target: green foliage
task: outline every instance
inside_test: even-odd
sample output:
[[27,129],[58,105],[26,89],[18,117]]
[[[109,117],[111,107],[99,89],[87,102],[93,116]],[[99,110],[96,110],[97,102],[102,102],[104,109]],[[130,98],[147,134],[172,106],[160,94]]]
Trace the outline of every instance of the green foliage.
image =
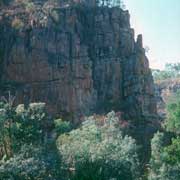
[[1,161],[0,164],[0,179],[5,180],[11,180],[9,179],[16,180],[35,180],[33,179],[43,180],[45,179],[54,180],[61,176],[60,175],[59,173],[60,171],[59,166],[60,168],[59,158],[55,150],[51,152],[47,149],[49,147],[37,146],[29,145],[25,145],[23,146],[22,146],[20,151],[13,156],[13,157],[6,161]]
[[[54,130],[48,135],[47,127],[49,120],[45,110],[45,103],[33,103],[25,108],[24,105],[12,106],[12,102],[10,97],[9,103],[0,103],[0,149],[3,154],[0,161],[0,179],[6,180],[15,179],[21,180],[30,179],[37,179],[41,180],[46,179],[53,180],[57,179],[84,180],[108,180],[112,179],[121,180],[134,180],[138,179],[140,175],[139,170],[139,163],[137,155],[137,147],[134,140],[131,137],[122,135],[121,124],[113,111],[109,115],[96,118],[94,117],[90,117],[77,129],[71,131],[70,123],[59,119],[54,120]],[[54,131],[60,135],[56,143],[55,144],[56,139],[52,137]],[[53,127],[51,123],[51,128]]]
[[64,121],[61,119],[55,119],[54,122],[55,126],[55,130],[58,135],[68,132],[72,129],[71,128],[70,122]]
[[15,136],[14,135],[15,130],[14,123],[14,112],[10,104],[5,104],[1,102],[0,105],[0,138],[0,144],[1,152],[0,159],[4,154],[5,158],[8,158],[12,156],[13,151],[12,147],[13,148]]
[[[80,4],[82,4],[88,7],[88,6],[95,7],[93,6],[106,7],[116,7],[125,8],[125,5],[124,5],[122,0],[83,0],[85,1],[80,1]],[[73,1],[69,0],[71,1],[67,1],[65,2],[71,5],[77,4],[78,3],[73,3],[77,1]]]
[[153,78],[154,76],[155,81],[164,80],[172,78],[179,78],[180,76],[180,63],[177,63],[173,64],[169,63],[168,65],[167,63],[164,70],[152,70]]
[[171,139],[171,144],[164,146],[165,139],[166,137],[161,133],[157,133],[152,140],[151,145],[152,151],[151,156],[150,167],[149,180],[176,180],[180,179],[180,136],[179,138],[180,132],[180,94],[178,91],[178,93],[172,96],[169,100],[167,107],[167,118],[165,121],[165,126],[166,130],[171,132],[174,134],[175,138]]
[[171,165],[176,165],[180,164],[180,137],[179,137],[175,139],[172,139],[172,144],[164,148],[164,153],[166,154],[165,158],[165,162]]
[[155,81],[168,79],[174,76],[173,75],[171,72],[169,72],[165,71],[167,70],[152,70],[152,73]]
[[163,144],[164,135],[161,133],[157,133],[152,140],[151,147],[152,145],[152,151],[150,165],[150,170],[148,179],[151,180],[179,180],[180,178],[180,139],[178,138],[172,140],[172,144],[168,146],[164,147]]
[[152,179],[153,180],[155,175],[159,174],[159,170],[161,166],[162,160],[162,150],[163,142],[164,134],[159,132],[155,134],[151,142],[151,161],[150,159],[151,171],[149,177],[150,180]]
[[23,146],[19,152],[18,154],[14,155],[15,156],[7,161],[1,162],[0,167],[0,179],[5,179],[3,180],[10,179],[27,179],[43,177],[43,174],[45,174],[46,169],[44,164],[40,161],[40,154],[41,156],[40,150],[29,145],[30,146]]
[[17,151],[22,145],[27,144],[41,144],[43,141],[44,136],[45,132],[43,125],[46,121],[45,104],[43,103],[31,103],[27,110],[26,108],[25,110],[24,105],[20,105],[16,108],[12,107],[13,106],[7,103],[1,103],[0,114],[0,148],[1,146],[7,158],[11,157],[15,151]]
[[15,136],[19,143],[24,144],[24,143],[33,144],[38,143],[36,144],[42,143],[45,132],[45,130],[43,126],[47,121],[46,122],[47,118],[45,111],[45,104],[43,103],[31,103],[27,109],[24,108],[24,105],[18,105],[15,111],[16,113],[16,126],[17,130]]
[[121,1],[123,0],[98,0],[97,3],[101,6],[115,7],[119,7],[123,8],[124,6],[123,2]]
[[167,118],[165,122],[165,127],[166,125],[167,130],[173,132],[177,134],[180,134],[180,92],[178,92],[172,96],[169,101],[167,105]]
[[[93,117],[88,118],[79,129],[74,130],[67,134],[63,134],[58,138],[57,143],[59,151],[62,157],[62,161],[64,165],[64,170],[66,174],[70,175],[70,179],[77,180],[89,180],[87,179],[96,180],[107,180],[111,179],[122,180],[127,179],[125,180],[137,179],[139,175],[138,166],[139,165],[137,155],[137,147],[134,140],[127,136],[123,137],[121,132],[119,122],[117,117],[116,119],[115,113],[111,112],[100,122]],[[67,172],[69,171],[73,174]]]
[[31,103],[27,109],[24,108],[24,105],[18,105],[17,108],[12,106],[12,104],[8,103],[1,103],[0,116],[0,152],[3,152],[0,162],[0,179],[6,180],[13,179],[13,180],[18,179],[26,180],[27,179],[37,179],[41,180],[46,179],[54,180],[60,177],[60,157],[56,150],[55,139],[51,138],[47,139],[47,133],[45,127],[48,123],[49,119],[45,111],[45,103]]

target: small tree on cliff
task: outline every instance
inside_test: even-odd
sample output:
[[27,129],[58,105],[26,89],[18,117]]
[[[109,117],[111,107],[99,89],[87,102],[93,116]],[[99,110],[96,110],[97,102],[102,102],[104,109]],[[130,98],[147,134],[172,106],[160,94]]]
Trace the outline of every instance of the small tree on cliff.
[[123,7],[123,3],[122,0],[98,0],[98,4],[100,4],[102,6],[115,7],[113,6]]

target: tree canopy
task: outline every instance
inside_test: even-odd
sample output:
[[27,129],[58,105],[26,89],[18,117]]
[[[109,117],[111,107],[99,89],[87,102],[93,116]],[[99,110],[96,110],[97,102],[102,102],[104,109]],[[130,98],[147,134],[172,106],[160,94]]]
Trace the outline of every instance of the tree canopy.
[[[154,137],[151,142],[151,147],[152,151],[151,156],[150,167],[149,180],[176,180],[180,179],[180,93],[176,93],[170,100],[167,106],[167,110],[168,114],[164,124],[165,129],[165,133],[158,133],[154,135]],[[172,137],[171,137],[168,132],[174,133]],[[169,139],[170,137],[170,141],[171,142],[167,143],[167,139]]]
[[165,65],[165,69],[164,70],[160,70],[156,69],[152,70],[153,78],[154,76],[155,81],[162,80],[164,80],[172,78],[180,78],[180,63],[169,63]]
[[95,180],[108,180],[112,179],[121,180],[136,180],[139,176],[139,164],[137,154],[137,147],[134,140],[128,136],[123,136],[120,127],[120,123],[116,117],[114,112],[110,112],[104,119],[99,120],[94,117],[91,117],[86,120],[80,128],[74,130],[67,134],[64,134],[59,137],[57,142],[59,151],[62,157],[62,162],[66,168],[65,167],[65,171],[71,170],[73,171],[72,175],[70,179],[77,180],[84,180],[88,179]]

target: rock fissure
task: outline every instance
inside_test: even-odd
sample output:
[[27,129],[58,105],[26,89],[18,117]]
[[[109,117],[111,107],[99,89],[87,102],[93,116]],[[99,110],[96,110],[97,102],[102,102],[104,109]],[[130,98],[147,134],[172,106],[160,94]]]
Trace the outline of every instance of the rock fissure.
[[[143,48],[142,35],[138,36],[137,41],[134,40],[134,31],[130,26],[129,19],[130,17],[128,12],[116,7],[114,8],[99,7],[93,8],[75,7],[70,8],[66,7],[60,9],[54,8],[56,15],[51,14],[37,17],[27,13],[21,18],[15,10],[5,16],[6,12],[0,14],[0,49],[6,54],[0,57],[3,62],[3,75],[1,72],[1,80],[4,82],[12,81],[26,84],[21,89],[15,88],[17,96],[16,103],[23,103],[24,92],[28,83],[28,96],[31,101],[41,101],[46,102],[49,110],[53,114],[59,114],[63,112],[74,115],[73,119],[77,119],[82,116],[88,115],[99,112],[104,113],[115,108],[118,111],[123,111],[126,119],[135,118],[140,118],[152,114],[156,114],[156,104],[154,94],[154,87],[153,80],[147,59]],[[35,14],[41,13],[41,10],[37,11]]]

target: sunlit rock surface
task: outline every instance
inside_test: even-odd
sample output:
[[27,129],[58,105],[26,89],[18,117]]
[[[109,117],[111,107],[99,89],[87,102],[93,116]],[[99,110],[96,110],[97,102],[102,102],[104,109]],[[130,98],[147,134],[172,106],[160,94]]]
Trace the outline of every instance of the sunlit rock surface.
[[79,119],[83,116],[95,113],[103,113],[112,109],[119,111],[123,111],[127,119],[147,117],[156,114],[156,103],[154,93],[154,85],[147,57],[146,58],[141,35],[134,39],[134,31],[130,26],[129,20],[130,16],[128,12],[118,8],[73,6],[53,7],[50,12],[48,6],[44,7],[39,6],[36,10],[28,12],[19,6],[15,6],[9,9],[1,11],[0,18],[1,80],[2,84],[1,91],[2,95],[10,89],[13,94],[16,95],[16,103],[42,102],[46,102],[49,111],[53,114],[60,114],[70,119]]

